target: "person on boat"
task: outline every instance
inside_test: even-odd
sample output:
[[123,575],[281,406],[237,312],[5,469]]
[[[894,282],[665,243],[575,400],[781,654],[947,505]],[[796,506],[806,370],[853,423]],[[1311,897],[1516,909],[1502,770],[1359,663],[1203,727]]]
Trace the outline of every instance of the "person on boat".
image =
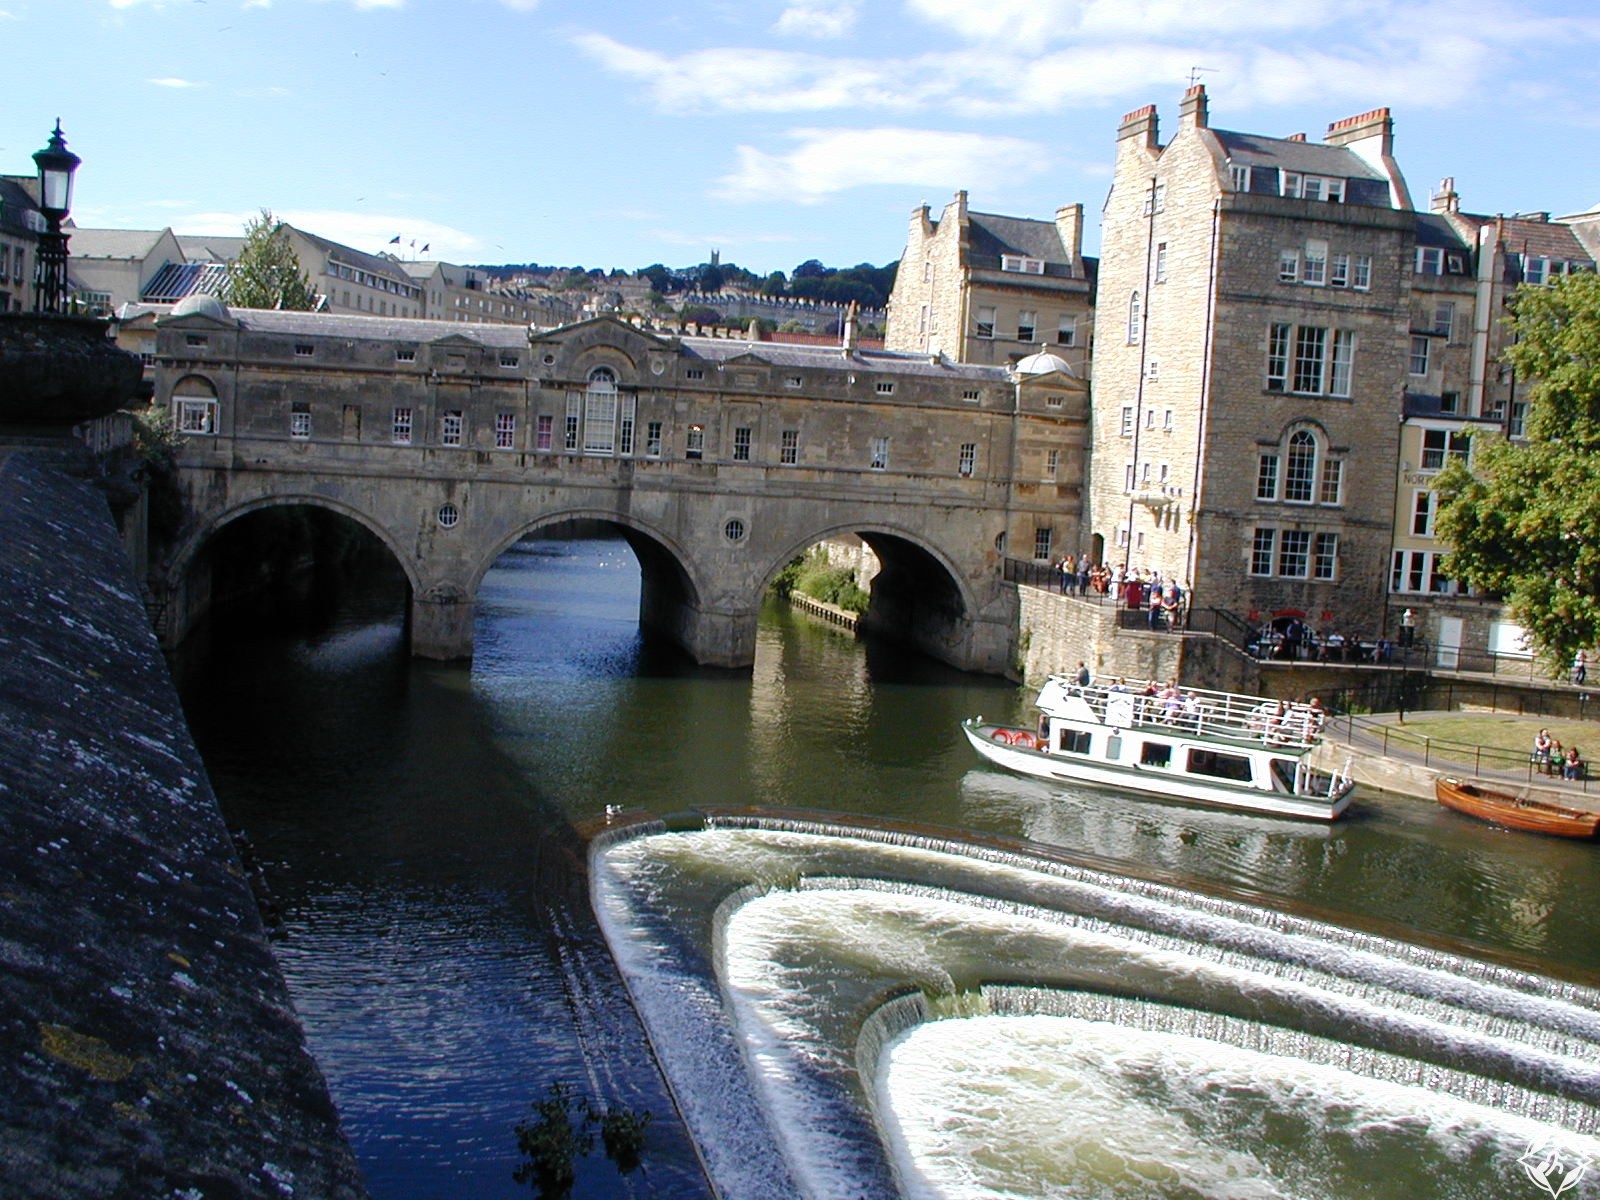
[[1084,661],[1080,661],[1076,674],[1076,678],[1077,686],[1081,689],[1089,687],[1092,680],[1092,675]]
[[1580,756],[1578,748],[1574,745],[1568,749],[1563,759],[1562,766],[1563,778],[1569,780],[1579,780],[1583,778],[1585,765]]
[[1554,743],[1547,729],[1541,728],[1534,740],[1532,754],[1532,763],[1536,769],[1542,769],[1545,774],[1549,775]]

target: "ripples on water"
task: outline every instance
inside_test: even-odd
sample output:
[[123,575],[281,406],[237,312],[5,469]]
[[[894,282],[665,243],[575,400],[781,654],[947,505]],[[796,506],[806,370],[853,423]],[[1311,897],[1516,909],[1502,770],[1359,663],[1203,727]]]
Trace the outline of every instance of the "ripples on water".
[[[217,640],[184,680],[186,706],[230,822],[250,832],[288,920],[280,950],[293,993],[378,1200],[517,1197],[510,1129],[553,1078],[610,1087],[644,1107],[664,1106],[650,1071],[622,1062],[596,1071],[594,1047],[615,1035],[631,1046],[620,993],[599,968],[585,898],[569,867],[570,824],[617,804],[668,814],[700,803],[807,807],[1039,840],[1197,886],[1237,889],[1274,908],[1321,913],[1352,924],[1463,939],[1573,978],[1600,979],[1600,881],[1591,847],[1502,833],[1414,800],[1358,797],[1351,819],[1330,829],[1059,788],[978,767],[956,729],[965,715],[1020,716],[1029,699],[1009,686],[869,645],[775,607],[764,612],[751,676],[701,670],[639,636],[637,566],[622,541],[516,546],[485,579],[478,602],[477,656],[470,669],[408,659],[398,600],[366,596],[308,634],[252,622]],[[698,1197],[690,1153],[652,1143],[638,1195]],[[576,1200],[619,1194],[620,1176],[596,1154],[580,1173]]]

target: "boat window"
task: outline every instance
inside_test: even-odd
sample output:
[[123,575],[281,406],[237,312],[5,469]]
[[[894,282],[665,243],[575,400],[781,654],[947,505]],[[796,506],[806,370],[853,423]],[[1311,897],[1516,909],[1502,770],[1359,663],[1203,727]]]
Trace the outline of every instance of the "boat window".
[[1164,743],[1144,742],[1140,759],[1141,765],[1149,766],[1164,767],[1170,766],[1171,761],[1172,745]]
[[1241,782],[1251,782],[1253,777],[1250,758],[1244,756],[1191,747],[1188,756],[1188,771],[1194,774]]
[[1121,757],[1121,745],[1122,739],[1120,735],[1114,734],[1106,738],[1104,756],[1107,760],[1118,761]]
[[1292,759],[1274,758],[1270,760],[1272,777],[1277,790],[1287,793],[1294,793],[1295,764]]
[[1091,732],[1068,729],[1060,729],[1058,739],[1060,752],[1088,754],[1091,748]]

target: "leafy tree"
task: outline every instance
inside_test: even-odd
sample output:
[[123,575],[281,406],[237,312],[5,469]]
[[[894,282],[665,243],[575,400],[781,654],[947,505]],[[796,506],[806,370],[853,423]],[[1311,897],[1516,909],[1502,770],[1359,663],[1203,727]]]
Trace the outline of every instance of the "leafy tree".
[[259,217],[248,222],[245,231],[245,241],[236,259],[227,266],[227,300],[232,305],[248,308],[308,311],[316,306],[317,296],[289,240],[288,227],[263,208]]
[[1453,576],[1502,597],[1531,640],[1536,653],[1553,672],[1562,672],[1578,650],[1600,646],[1600,276],[1589,273],[1565,277],[1550,287],[1524,287],[1515,294],[1509,323],[1514,336],[1505,356],[1521,378],[1533,380],[1525,443],[1484,436],[1475,437],[1471,467],[1457,458],[1438,477],[1434,487],[1442,499],[1436,529],[1454,549],[1444,565]]

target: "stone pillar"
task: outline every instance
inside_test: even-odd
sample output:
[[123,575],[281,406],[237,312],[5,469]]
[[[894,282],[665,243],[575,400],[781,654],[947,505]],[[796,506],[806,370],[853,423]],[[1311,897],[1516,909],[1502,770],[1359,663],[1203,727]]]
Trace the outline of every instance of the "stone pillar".
[[445,585],[429,588],[424,594],[412,596],[410,612],[410,637],[412,654],[417,657],[439,660],[472,659],[474,640],[475,602],[460,589]]

